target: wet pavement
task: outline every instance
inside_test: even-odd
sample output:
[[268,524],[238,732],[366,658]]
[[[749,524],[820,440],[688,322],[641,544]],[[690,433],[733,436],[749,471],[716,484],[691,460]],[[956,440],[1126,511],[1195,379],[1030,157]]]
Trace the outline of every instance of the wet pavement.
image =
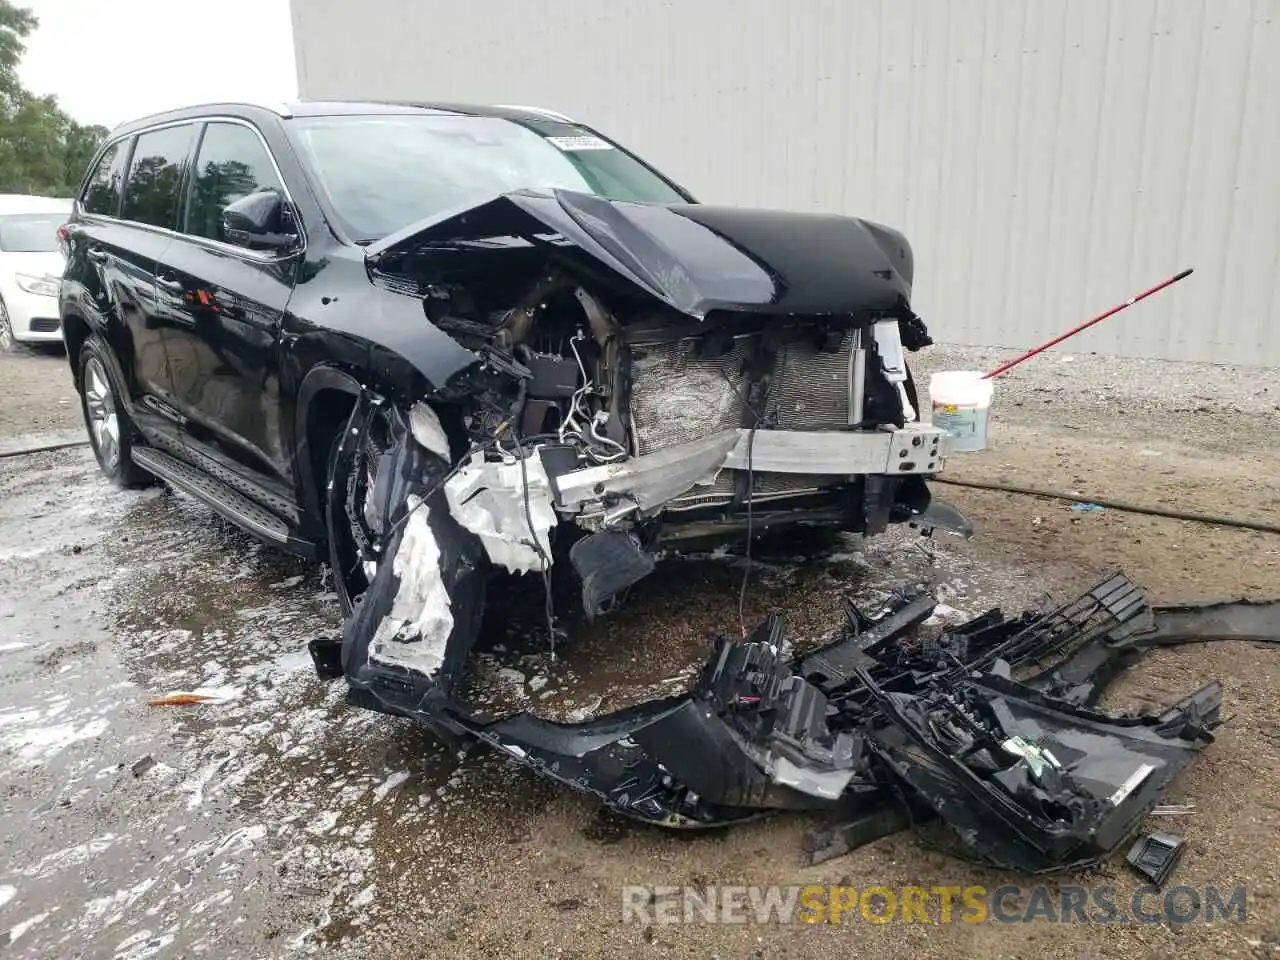
[[[116,957],[269,955],[314,947],[359,927],[380,900],[379,886],[395,883],[396,857],[373,869],[387,835],[407,831],[420,849],[441,838],[454,797],[472,774],[411,724],[346,707],[341,685],[317,681],[304,645],[308,639],[340,625],[320,567],[280,555],[233,529],[195,502],[160,489],[120,492],[102,481],[87,450],[75,450],[0,461],[0,846],[0,939],[14,956]],[[151,697],[199,689],[225,699],[191,706],[148,706]],[[448,881],[419,848],[399,863],[422,879]],[[485,758],[500,782],[511,771]]]
[[[100,479],[88,449],[73,449],[0,460],[0,844],[0,939],[7,933],[11,955],[78,957],[285,955],[341,944],[358,949],[368,931],[404,922],[406,901],[418,926],[457,906],[441,889],[466,889],[490,864],[492,843],[528,832],[512,812],[539,809],[560,791],[488,753],[457,757],[412,723],[348,707],[343,684],[317,680],[305,648],[309,638],[341,628],[325,568],[281,555],[221,521],[201,504],[164,488],[121,492]],[[594,712],[615,706],[618,690],[661,674],[686,678],[710,648],[709,629],[734,626],[741,561],[715,556],[671,561],[633,598],[635,617],[574,626],[572,641],[554,665],[542,653],[524,654],[525,673],[498,666],[519,644],[484,654],[504,681],[546,674]],[[928,551],[904,540],[894,562],[848,549],[800,567],[766,556],[747,608],[750,619],[769,608],[792,608],[802,637],[816,638],[833,626],[834,598],[816,616],[813,598],[855,583],[866,600],[884,597],[888,582],[930,567]],[[149,706],[152,698],[194,690],[216,699],[187,706]],[[555,712],[556,702],[526,691],[502,706]],[[1035,593],[1016,576],[1006,586],[1020,600]],[[963,575],[950,588],[963,599]]]

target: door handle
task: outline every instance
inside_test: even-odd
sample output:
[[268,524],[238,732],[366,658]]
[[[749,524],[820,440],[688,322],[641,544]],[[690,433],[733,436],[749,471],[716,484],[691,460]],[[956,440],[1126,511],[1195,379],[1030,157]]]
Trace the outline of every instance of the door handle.
[[166,292],[174,295],[181,296],[184,291],[184,286],[182,282],[177,279],[158,277],[155,282],[157,287]]
[[106,251],[100,248],[90,248],[86,254],[89,259],[94,262],[100,264],[106,264],[108,257]]

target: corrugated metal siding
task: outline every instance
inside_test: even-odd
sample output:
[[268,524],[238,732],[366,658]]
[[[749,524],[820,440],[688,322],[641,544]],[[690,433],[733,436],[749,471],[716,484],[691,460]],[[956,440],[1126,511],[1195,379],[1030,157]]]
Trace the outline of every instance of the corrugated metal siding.
[[472,0],[468,5],[438,0],[293,0],[300,86],[304,97],[390,97],[535,104],[562,110],[626,143],[708,202],[843,211],[903,228],[917,252],[916,306],[940,341],[1024,347],[1047,337],[1190,265],[1195,276],[1082,336],[1073,349],[1131,355],[1280,365],[1280,0],[665,0]]

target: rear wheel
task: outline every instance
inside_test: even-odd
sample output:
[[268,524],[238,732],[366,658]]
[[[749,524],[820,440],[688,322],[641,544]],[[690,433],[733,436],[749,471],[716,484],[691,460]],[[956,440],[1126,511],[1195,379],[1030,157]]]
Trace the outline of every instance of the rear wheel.
[[121,401],[119,388],[112,378],[105,345],[96,337],[91,337],[82,348],[79,360],[79,388],[82,409],[92,448],[101,470],[106,477],[121,487],[133,488],[146,486],[154,482],[154,477],[135,464],[130,456],[138,434]]

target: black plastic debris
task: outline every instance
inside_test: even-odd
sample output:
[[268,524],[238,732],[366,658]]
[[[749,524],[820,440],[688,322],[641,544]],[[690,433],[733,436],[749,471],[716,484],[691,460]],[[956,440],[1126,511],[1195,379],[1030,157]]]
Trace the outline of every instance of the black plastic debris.
[[916,821],[904,805],[893,799],[887,798],[881,801],[869,803],[849,820],[815,826],[806,831],[801,843],[809,865],[816,865],[846,854],[858,848],[881,838],[906,829]]
[[1218,602],[1204,602],[1154,608],[1154,628],[1135,637],[1133,643],[1140,646],[1164,646],[1211,640],[1240,640],[1280,643],[1280,601],[1235,600]]
[[586,536],[574,543],[569,552],[570,560],[582,583],[582,605],[588,619],[605,612],[607,604],[615,597],[654,571],[655,562],[651,553],[643,549],[632,534],[621,530],[604,529]]
[[[938,605],[932,596],[903,591],[874,617],[845,602],[847,626],[832,642],[799,658],[789,657],[786,622],[771,615],[746,638],[722,637],[691,690],[579,723],[554,723],[523,712],[496,719],[478,716],[456,691],[466,651],[445,647],[442,668],[429,675],[387,664],[369,655],[372,636],[391,608],[399,576],[385,563],[345,629],[341,660],[353,703],[416,719],[453,743],[484,743],[551,779],[589,794],[620,814],[668,827],[709,827],[748,820],[774,809],[819,810],[830,819],[806,838],[806,851],[815,863],[909,825],[935,820],[951,832],[958,853],[992,865],[1036,874],[1095,864],[1125,843],[1160,800],[1169,783],[1211,742],[1220,718],[1222,688],[1212,681],[1169,707],[1145,713],[1112,715],[1094,706],[1109,683],[1153,645],[1196,628],[1151,608],[1138,586],[1116,573],[1069,602],[1007,617],[997,608],[940,633],[922,627]],[[594,585],[593,599],[626,587],[626,546],[606,536],[582,548],[608,554],[619,546],[619,577]],[[1270,611],[1251,604],[1248,616]]]
[[1125,859],[1136,871],[1149,878],[1157,887],[1162,887],[1178,864],[1184,848],[1184,842],[1182,838],[1167,833],[1153,833],[1139,836]]
[[315,669],[318,676],[323,679],[335,679],[343,676],[341,657],[341,650],[342,646],[341,637],[316,637],[308,642],[308,649]]

